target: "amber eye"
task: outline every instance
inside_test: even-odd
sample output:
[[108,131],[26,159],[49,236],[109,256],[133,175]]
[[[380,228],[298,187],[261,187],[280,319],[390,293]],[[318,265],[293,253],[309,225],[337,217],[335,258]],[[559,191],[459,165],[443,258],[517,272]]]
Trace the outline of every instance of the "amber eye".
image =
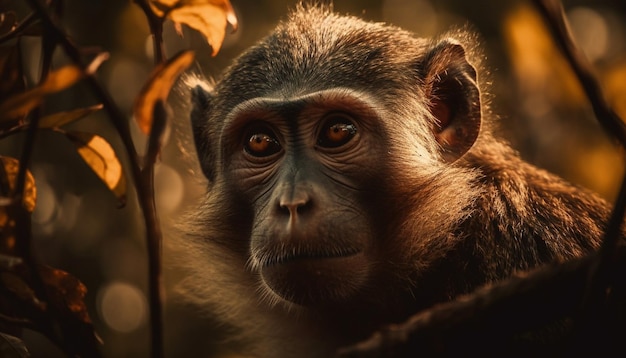
[[250,154],[257,157],[262,157],[269,156],[278,152],[281,150],[281,146],[279,142],[271,131],[267,129],[260,129],[262,130],[252,131],[246,136],[247,140],[244,146],[245,150]]
[[348,116],[343,114],[332,114],[326,121],[322,127],[317,142],[320,147],[333,148],[341,146],[349,142],[357,133],[357,129]]

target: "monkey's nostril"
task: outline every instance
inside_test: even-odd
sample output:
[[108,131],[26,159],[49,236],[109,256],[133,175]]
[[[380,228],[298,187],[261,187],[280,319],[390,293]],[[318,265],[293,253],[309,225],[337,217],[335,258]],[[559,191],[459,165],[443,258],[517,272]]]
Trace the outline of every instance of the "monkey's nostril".
[[299,215],[303,215],[311,209],[312,205],[311,201],[307,198],[301,198],[303,199],[287,200],[281,200],[279,204],[279,209],[283,214],[288,214],[292,217],[295,217]]

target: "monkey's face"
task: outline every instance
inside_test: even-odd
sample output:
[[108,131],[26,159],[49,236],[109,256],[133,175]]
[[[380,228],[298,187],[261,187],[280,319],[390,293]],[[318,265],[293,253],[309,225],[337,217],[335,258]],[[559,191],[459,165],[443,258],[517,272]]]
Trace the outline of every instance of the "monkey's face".
[[375,232],[371,224],[380,193],[374,190],[373,183],[380,182],[381,162],[376,160],[384,150],[386,139],[379,125],[380,120],[371,105],[354,91],[333,89],[286,99],[257,98],[240,104],[227,116],[222,134],[226,179],[234,192],[240,193],[253,212],[249,246],[250,253],[249,268],[260,275],[262,283],[267,292],[289,301],[303,305],[320,304],[345,300],[361,288],[368,278],[372,260],[371,253]]
[[454,40],[428,41],[391,27],[333,15],[312,13],[296,16],[239,58],[212,91],[194,88],[192,120],[196,145],[203,171],[210,183],[207,208],[203,213],[212,227],[210,240],[226,246],[240,258],[258,281],[266,298],[306,305],[326,305],[341,302],[350,304],[355,297],[369,299],[368,288],[402,275],[397,267],[424,267],[447,248],[440,239],[453,224],[468,201],[454,182],[460,178],[451,164],[467,152],[477,138],[481,120],[480,101],[475,69],[467,61],[464,47]]

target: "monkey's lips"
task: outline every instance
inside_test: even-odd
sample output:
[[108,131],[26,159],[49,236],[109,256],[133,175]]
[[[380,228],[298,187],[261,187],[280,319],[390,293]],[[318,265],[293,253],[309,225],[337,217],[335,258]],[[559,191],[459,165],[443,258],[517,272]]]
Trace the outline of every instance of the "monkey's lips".
[[305,253],[286,255],[265,262],[261,269],[261,274],[263,281],[275,294],[288,301],[305,306],[318,305],[325,305],[345,301],[362,287],[368,275],[368,267],[365,255],[362,251],[354,249],[348,250],[339,250],[334,253]]

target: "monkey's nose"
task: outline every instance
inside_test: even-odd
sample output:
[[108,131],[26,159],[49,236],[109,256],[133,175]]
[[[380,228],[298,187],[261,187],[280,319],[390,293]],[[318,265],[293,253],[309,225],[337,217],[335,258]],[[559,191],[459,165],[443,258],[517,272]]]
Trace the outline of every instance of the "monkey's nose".
[[311,199],[308,194],[304,193],[299,193],[289,197],[284,196],[280,198],[279,203],[279,209],[282,213],[289,214],[291,221],[295,220],[300,216],[305,214],[311,208],[312,204]]

